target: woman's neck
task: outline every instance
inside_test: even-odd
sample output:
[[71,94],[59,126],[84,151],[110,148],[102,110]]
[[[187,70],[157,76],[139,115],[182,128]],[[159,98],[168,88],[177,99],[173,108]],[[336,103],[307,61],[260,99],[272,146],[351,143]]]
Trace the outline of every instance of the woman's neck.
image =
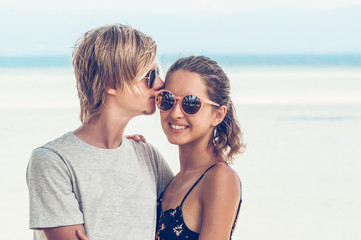
[[207,167],[213,163],[219,162],[220,160],[214,154],[211,148],[209,148],[206,146],[199,146],[191,144],[189,144],[185,146],[179,146],[180,171],[180,174],[183,174],[189,171],[204,169],[206,167]]

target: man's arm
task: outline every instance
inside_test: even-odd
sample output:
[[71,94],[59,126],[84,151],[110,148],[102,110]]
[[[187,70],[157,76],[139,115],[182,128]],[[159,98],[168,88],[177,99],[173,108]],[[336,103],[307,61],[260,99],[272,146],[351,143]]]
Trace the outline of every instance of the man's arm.
[[60,226],[69,226],[82,225],[84,223],[82,214],[79,203],[74,193],[70,173],[67,167],[59,155],[49,149],[39,148],[34,150],[30,159],[27,170],[27,183],[29,188],[30,218],[30,229],[48,229],[57,228]]
[[78,240],[78,238],[76,232],[78,230],[82,232],[83,233],[85,232],[84,228],[82,224],[78,224],[80,225],[62,226],[63,227],[48,228],[44,228],[43,230],[48,240]]
[[165,190],[166,187],[172,179],[173,179],[174,175],[170,167],[167,162],[163,157],[158,151],[156,151],[157,165],[157,199],[159,198],[161,193]]

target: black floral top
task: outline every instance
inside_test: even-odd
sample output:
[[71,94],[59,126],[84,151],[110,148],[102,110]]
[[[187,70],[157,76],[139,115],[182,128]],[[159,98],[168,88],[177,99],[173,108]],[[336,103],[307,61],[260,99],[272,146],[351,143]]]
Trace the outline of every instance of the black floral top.
[[[174,209],[169,209],[165,211],[162,211],[162,201],[163,195],[165,191],[161,194],[159,199],[157,203],[157,220],[156,235],[155,240],[170,240],[174,239],[181,240],[197,240],[199,237],[199,233],[193,231],[189,229],[185,223],[183,218],[182,207],[185,200],[189,194],[198,183],[202,179],[206,172],[216,165],[215,163],[205,171],[202,175],[191,188],[187,193],[183,199],[180,205]],[[240,200],[235,220],[230,235],[230,240],[234,230],[238,216],[238,215],[242,200]]]

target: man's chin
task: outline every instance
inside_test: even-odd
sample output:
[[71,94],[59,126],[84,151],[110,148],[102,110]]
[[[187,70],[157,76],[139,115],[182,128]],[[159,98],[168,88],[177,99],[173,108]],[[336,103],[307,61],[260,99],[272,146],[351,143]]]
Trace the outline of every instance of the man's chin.
[[146,115],[151,115],[155,113],[156,109],[157,108],[153,108],[153,109],[148,111],[148,110],[143,111],[143,114]]

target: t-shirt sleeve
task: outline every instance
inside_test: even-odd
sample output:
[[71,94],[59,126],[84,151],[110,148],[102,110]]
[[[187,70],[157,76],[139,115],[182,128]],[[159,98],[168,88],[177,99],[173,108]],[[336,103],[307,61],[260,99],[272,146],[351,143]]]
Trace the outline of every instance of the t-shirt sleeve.
[[157,200],[160,196],[160,195],[164,190],[168,184],[172,179],[174,176],[173,172],[164,158],[159,152],[159,151],[154,148],[154,152],[155,158],[157,165]]
[[49,149],[41,147],[43,148],[38,148],[33,151],[27,167],[27,184],[29,189],[30,215],[30,229],[36,229],[73,225],[84,223],[82,214],[79,203],[73,191],[71,174],[63,160],[58,154]]

